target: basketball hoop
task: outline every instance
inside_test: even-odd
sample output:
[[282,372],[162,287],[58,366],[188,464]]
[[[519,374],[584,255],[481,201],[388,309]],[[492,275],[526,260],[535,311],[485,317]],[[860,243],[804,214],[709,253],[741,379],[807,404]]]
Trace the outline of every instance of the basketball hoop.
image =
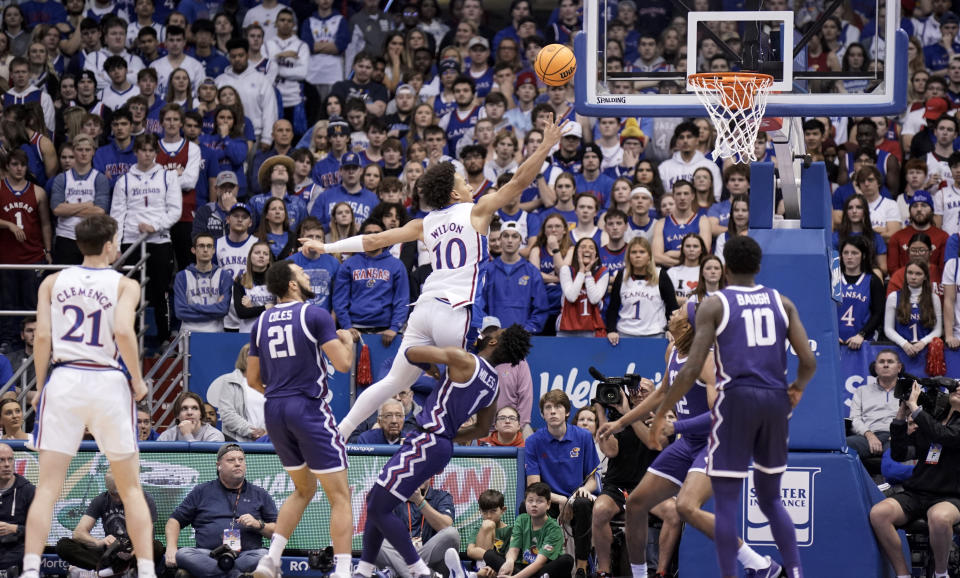
[[754,144],[764,119],[767,98],[774,83],[774,77],[765,74],[742,72],[720,72],[716,73],[697,73],[689,76],[688,83],[706,108],[717,131],[717,136],[714,149],[714,156],[721,158],[733,158],[739,162],[752,162],[757,160],[754,154]]

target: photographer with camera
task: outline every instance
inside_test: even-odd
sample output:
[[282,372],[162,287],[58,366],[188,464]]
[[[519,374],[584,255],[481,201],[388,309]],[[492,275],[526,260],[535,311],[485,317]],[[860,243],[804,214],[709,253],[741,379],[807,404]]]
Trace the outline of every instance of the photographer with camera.
[[[898,578],[910,576],[910,566],[904,558],[897,528],[925,515],[929,529],[929,539],[934,558],[935,578],[948,578],[948,557],[953,541],[953,526],[960,521],[960,419],[960,392],[955,381],[938,378],[913,382],[909,395],[902,403],[896,417],[890,425],[891,455],[894,460],[903,461],[914,455],[918,460],[911,477],[903,483],[904,490],[874,505],[870,513],[870,522],[881,548],[893,567]],[[910,417],[916,424],[918,429],[908,436],[906,419]],[[898,395],[902,400],[903,387],[897,386]],[[938,386],[946,386],[951,392],[943,393]]]
[[[596,574],[601,578],[611,575],[611,549],[613,534],[610,522],[625,511],[627,494],[637,486],[649,466],[660,452],[648,449],[649,430],[644,420],[637,420],[617,434],[605,438],[599,441],[600,450],[608,459],[607,469],[602,479],[600,496],[595,501],[593,510],[592,533],[596,559]],[[594,407],[598,416],[598,427],[603,427],[609,419],[617,420],[642,402],[654,388],[653,381],[637,376],[625,376],[639,378],[620,389],[617,397],[608,386],[623,378],[601,379]],[[659,536],[659,558],[669,565],[672,553],[679,539],[681,527],[675,508],[665,502],[655,506],[650,512],[664,521]],[[611,404],[619,396],[618,402]]]
[[35,486],[22,476],[14,472],[14,452],[10,445],[0,442],[0,577],[11,578],[20,572],[24,550],[25,527],[27,512],[34,496]]
[[[206,578],[220,577],[237,578],[240,574],[253,572],[259,561],[268,552],[263,546],[263,538],[269,538],[273,535],[277,514],[277,506],[267,491],[246,481],[245,453],[237,443],[226,443],[217,452],[217,479],[197,485],[171,515],[165,529],[167,544],[165,559],[167,567],[178,567],[194,576]],[[194,525],[197,547],[176,549],[181,527]]]
[[[74,530],[71,538],[62,538],[58,541],[56,549],[58,556],[71,565],[79,569],[100,571],[101,576],[120,574],[135,566],[136,561],[133,555],[133,547],[128,535],[123,504],[112,473],[108,471],[104,474],[105,492],[95,497],[90,503]],[[152,497],[145,492],[144,496],[151,515],[151,520],[155,522],[157,517],[157,508]],[[163,544],[154,539],[154,560],[161,560],[163,552]],[[96,538],[91,534],[98,521],[102,522],[104,538]]]

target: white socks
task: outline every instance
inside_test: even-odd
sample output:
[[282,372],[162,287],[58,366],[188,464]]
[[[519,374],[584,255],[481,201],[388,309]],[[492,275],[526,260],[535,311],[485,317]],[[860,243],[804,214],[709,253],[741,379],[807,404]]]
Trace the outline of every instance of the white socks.
[[368,578],[373,574],[376,568],[372,563],[361,561],[358,562],[355,571],[356,573]]
[[25,554],[23,560],[23,573],[26,573],[32,571],[39,573],[41,561],[40,555],[34,554]]
[[647,578],[647,563],[636,564],[630,563],[633,578]]
[[765,557],[760,555],[754,551],[744,542],[739,548],[737,552],[737,559],[745,568],[757,570],[766,568],[770,565],[770,561]]
[[413,577],[422,576],[430,576],[432,572],[422,559],[418,559],[417,562],[409,566],[410,572]]
[[137,558],[137,562],[138,576],[141,578],[156,578],[155,565],[154,560]]
[[289,538],[284,537],[277,533],[274,533],[271,540],[267,556],[270,558],[279,566],[282,561],[282,555]]
[[351,576],[351,566],[352,558],[350,554],[334,554],[335,568],[334,573],[343,576]]

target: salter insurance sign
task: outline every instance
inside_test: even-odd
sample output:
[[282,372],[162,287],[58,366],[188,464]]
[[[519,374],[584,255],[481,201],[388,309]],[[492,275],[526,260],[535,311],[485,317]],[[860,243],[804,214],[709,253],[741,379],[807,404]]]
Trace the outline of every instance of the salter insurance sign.
[[[795,526],[798,545],[808,547],[813,545],[814,535],[813,511],[815,495],[815,478],[822,468],[812,467],[790,467],[781,476],[781,500]],[[751,545],[773,545],[774,541],[769,522],[759,507],[753,477],[755,470],[751,469],[750,475],[745,479],[745,493],[743,518],[744,526],[742,533],[744,541]]]

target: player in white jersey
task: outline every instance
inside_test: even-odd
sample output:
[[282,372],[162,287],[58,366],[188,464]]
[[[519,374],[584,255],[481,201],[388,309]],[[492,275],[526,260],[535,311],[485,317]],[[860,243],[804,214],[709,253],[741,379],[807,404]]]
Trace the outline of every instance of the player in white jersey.
[[[140,483],[135,401],[142,399],[148,393],[140,369],[134,319],[140,295],[140,284],[111,269],[110,264],[118,257],[117,222],[107,214],[89,217],[78,223],[75,230],[77,244],[84,256],[82,266],[69,268],[46,278],[39,288],[34,359],[39,395],[34,402],[38,418],[28,447],[39,452],[39,482],[27,518],[23,577],[39,578],[40,561],[50,530],[54,506],[86,427],[92,433],[100,449],[108,458],[124,508],[127,528],[136,553],[139,576],[146,578],[155,578],[153,555],[153,525]],[[47,381],[48,366],[53,368]],[[123,367],[130,375],[129,383]]]
[[466,334],[470,325],[470,307],[478,290],[479,266],[484,257],[481,237],[487,234],[492,216],[500,209],[518,198],[537,176],[551,148],[558,143],[566,123],[551,123],[546,126],[542,143],[517,170],[511,180],[494,193],[485,194],[474,203],[473,191],[451,163],[442,162],[431,166],[418,182],[422,198],[428,206],[438,207],[422,219],[414,219],[402,227],[374,234],[351,237],[331,244],[301,238],[304,253],[311,257],[318,253],[357,253],[417,240],[424,242],[430,255],[433,269],[409,318],[399,351],[387,376],[367,389],[356,401],[350,412],[338,426],[345,439],[388,398],[411,386],[423,371],[406,361],[403,351],[412,346],[431,345],[442,347],[464,347]]

